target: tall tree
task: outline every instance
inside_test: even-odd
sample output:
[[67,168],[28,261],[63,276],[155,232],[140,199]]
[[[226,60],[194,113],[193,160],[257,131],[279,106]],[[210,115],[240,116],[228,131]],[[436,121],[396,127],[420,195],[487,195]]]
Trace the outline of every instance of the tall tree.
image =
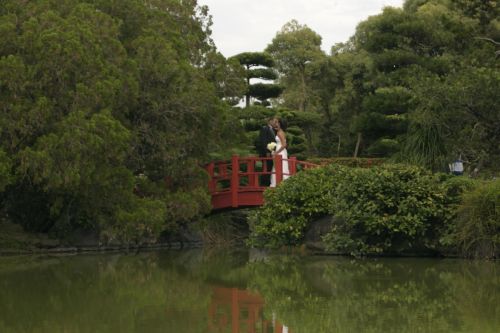
[[97,230],[106,238],[122,238],[129,241],[136,241],[159,234],[208,211],[209,203],[203,171],[199,166],[210,158],[210,153],[222,151],[236,143],[234,128],[239,124],[221,98],[229,96],[239,89],[225,85],[217,71],[228,69],[226,61],[212,59],[216,53],[210,34],[211,19],[206,8],[198,6],[196,1],[157,0],[153,1],[115,0],[20,1],[4,0],[0,9],[0,179],[0,190],[4,190],[0,209],[8,211],[9,216],[29,229],[64,233],[79,228]]
[[280,79],[285,88],[284,97],[285,101],[294,101],[291,103],[286,103],[287,107],[296,108],[301,111],[306,111],[313,100],[313,93],[308,83],[311,73],[307,70],[310,63],[317,61],[323,58],[324,54],[321,48],[321,37],[306,25],[299,24],[296,20],[292,20],[284,25],[276,35],[266,49],[272,56],[276,63],[276,67],[282,75]]

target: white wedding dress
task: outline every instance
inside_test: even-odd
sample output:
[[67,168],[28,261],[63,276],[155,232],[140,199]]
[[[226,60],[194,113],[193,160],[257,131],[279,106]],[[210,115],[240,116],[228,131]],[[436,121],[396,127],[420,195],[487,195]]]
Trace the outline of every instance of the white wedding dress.
[[[283,160],[282,164],[283,180],[285,180],[290,177],[289,173],[289,169],[288,156],[287,150],[286,148],[279,152],[279,155],[281,155]],[[273,165],[271,177],[271,180],[270,187],[276,187],[276,174],[275,165]],[[276,136],[276,151],[280,150],[282,146],[281,140],[280,140],[279,136]]]

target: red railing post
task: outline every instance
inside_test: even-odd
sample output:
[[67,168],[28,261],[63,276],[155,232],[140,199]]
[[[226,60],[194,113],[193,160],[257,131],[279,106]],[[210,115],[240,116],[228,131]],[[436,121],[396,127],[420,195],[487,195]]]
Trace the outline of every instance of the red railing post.
[[227,177],[227,166],[226,162],[219,162],[218,165],[218,170],[219,174],[223,177]]
[[207,167],[207,171],[209,176],[209,181],[208,185],[209,191],[210,193],[214,193],[216,188],[216,184],[214,180],[214,174],[215,164],[214,162],[210,162]]
[[276,185],[280,184],[283,179],[283,162],[282,155],[276,153],[274,163],[275,168],[276,184]]
[[247,169],[249,186],[252,187],[256,187],[258,182],[258,178],[256,174],[255,173],[255,159],[251,158],[249,160],[248,158]]
[[295,175],[297,171],[297,161],[296,157],[289,157],[288,161],[289,163],[289,168],[290,176]]
[[238,207],[238,200],[239,178],[239,158],[236,154],[232,156],[231,169],[231,186],[230,184],[231,192],[231,199],[232,207]]

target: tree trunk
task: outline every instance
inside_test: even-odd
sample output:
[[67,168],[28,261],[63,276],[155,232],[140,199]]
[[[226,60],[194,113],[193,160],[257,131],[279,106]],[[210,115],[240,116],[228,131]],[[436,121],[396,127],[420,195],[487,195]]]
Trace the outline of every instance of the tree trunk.
[[341,156],[340,155],[341,143],[341,137],[342,136],[338,135],[338,140],[337,153],[337,157]]
[[301,71],[301,80],[302,92],[301,90],[302,96],[300,106],[300,110],[305,112],[306,110],[306,93],[305,74],[305,69]]
[[[250,88],[250,80],[249,76],[250,66],[248,65],[246,67],[247,85],[247,89],[249,92]],[[251,97],[248,91],[247,94],[245,96],[245,106],[247,109],[250,105],[250,99]]]
[[313,143],[313,134],[311,128],[307,127],[305,131],[305,134],[308,145],[308,150],[316,154],[318,153],[318,149],[317,148]]
[[358,132],[357,139],[356,148],[355,146],[354,156],[352,157],[356,158],[358,157],[359,149],[362,139],[362,133],[360,132]]

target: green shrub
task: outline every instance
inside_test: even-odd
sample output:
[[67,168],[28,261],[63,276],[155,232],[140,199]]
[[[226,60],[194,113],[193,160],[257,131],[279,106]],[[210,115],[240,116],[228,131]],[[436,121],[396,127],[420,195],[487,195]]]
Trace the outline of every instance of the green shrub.
[[472,190],[477,187],[480,183],[479,181],[474,179],[463,176],[456,176],[446,175],[443,183],[445,187],[448,198],[454,203],[459,203],[463,194],[464,193]]
[[300,243],[303,237],[305,229],[310,221],[327,213],[327,207],[331,200],[332,180],[336,174],[332,168],[319,168],[302,172],[284,182],[275,189],[269,189],[264,193],[265,205],[250,216],[250,223],[252,230],[250,242],[254,245],[261,246],[277,247],[283,245],[292,245]]
[[500,243],[500,180],[495,180],[479,186],[474,190],[465,194],[462,202],[458,209],[457,214],[455,231],[455,240],[463,255],[470,257],[481,258],[490,258],[499,257]]
[[323,158],[311,158],[307,161],[314,163],[321,165],[325,165],[336,164],[351,167],[356,167],[367,168],[383,164],[387,160],[383,158],[361,158],[343,157],[339,157],[327,158],[321,157]]
[[324,239],[330,249],[355,254],[380,253],[398,253],[410,250],[432,250],[435,246],[436,234],[446,220],[449,215],[446,203],[445,189],[431,174],[418,167],[401,165],[386,165],[369,169],[354,169],[336,186],[335,195],[329,206],[329,213],[336,216],[339,222],[334,225],[331,232]]
[[449,174],[439,173],[435,176],[442,182],[445,189],[448,209],[450,213],[446,221],[447,223],[443,225],[441,230],[439,231],[440,235],[439,243],[441,248],[440,250],[449,254],[457,254],[456,230],[457,226],[456,219],[458,206],[460,205],[464,194],[472,190],[481,184],[480,181],[464,176],[454,176]]
[[257,211],[252,220],[252,242],[256,245],[277,246],[299,244],[302,240],[309,223],[324,215],[333,215],[337,217],[331,231],[324,239],[328,248],[332,250],[356,254],[397,252],[419,249],[435,249],[439,232],[451,214],[447,206],[446,188],[431,174],[418,167],[399,165],[384,165],[367,169],[330,165],[325,167],[301,173],[284,182],[276,189],[267,191],[265,195],[265,205]]

